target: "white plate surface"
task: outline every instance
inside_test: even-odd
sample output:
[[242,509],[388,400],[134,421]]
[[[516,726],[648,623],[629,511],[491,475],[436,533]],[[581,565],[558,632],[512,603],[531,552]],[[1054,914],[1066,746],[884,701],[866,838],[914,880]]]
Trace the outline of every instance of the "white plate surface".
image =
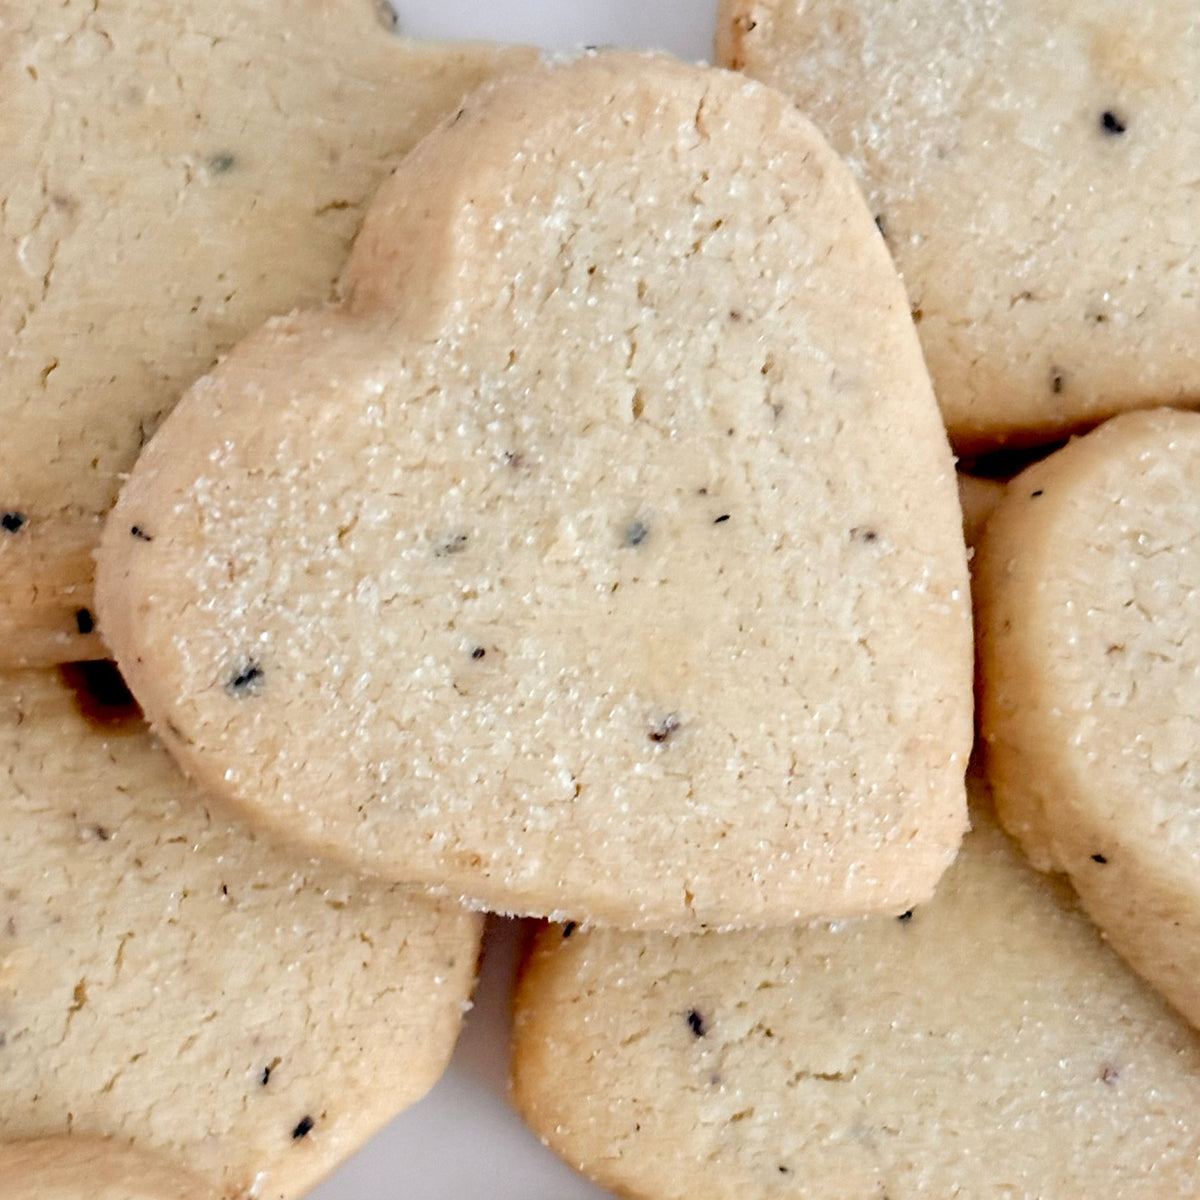
[[[605,1200],[609,1197],[563,1165],[526,1129],[506,1098],[509,1055],[509,988],[515,966],[520,928],[518,923],[495,921],[489,927],[483,969],[473,1008],[448,1073],[424,1100],[400,1116],[311,1196],[311,1200]],[[667,50],[690,61],[710,59],[717,0],[394,0],[403,33],[422,38],[462,38],[528,43],[559,52],[591,44]]]

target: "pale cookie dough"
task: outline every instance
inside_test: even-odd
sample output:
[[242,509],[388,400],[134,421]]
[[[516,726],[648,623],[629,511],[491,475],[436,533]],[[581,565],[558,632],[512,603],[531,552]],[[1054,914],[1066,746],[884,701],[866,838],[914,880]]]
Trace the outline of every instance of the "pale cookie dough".
[[370,197],[402,155],[484,77],[529,59],[531,51],[414,44],[384,27],[386,4],[360,0],[5,0],[0,7],[0,516],[0,597],[22,597],[0,610],[0,665],[13,666],[95,655],[56,598],[62,584],[86,590],[91,584],[91,559],[40,560],[19,546],[30,537],[73,543],[90,534],[153,428],[190,383],[238,340],[274,313],[327,300]]
[[1200,1194],[1200,1046],[1195,1035],[1107,949],[1064,885],[1033,873],[994,822],[982,794],[972,809],[974,827],[933,901],[901,919],[873,918],[830,928],[703,935],[680,939],[550,927],[539,938],[517,994],[514,1099],[533,1128],[569,1163],[631,1200],[853,1200],[1082,1200],[1086,1197],[1156,1200]]
[[[83,692],[79,698],[53,674],[29,673],[7,676],[0,686],[0,1127],[6,1140],[64,1134],[111,1137],[198,1176],[225,1200],[298,1198],[433,1084],[449,1058],[476,969],[478,918],[283,851],[270,838],[224,820],[218,808],[185,782],[137,717]],[[103,680],[103,666],[76,673]]]
[[1117,418],[1017,476],[990,521],[975,564],[982,688],[980,722],[1001,817],[1039,868],[1065,871],[1108,940],[1194,1024],[1200,1024],[1200,414],[1160,411]]
[[102,628],[154,724],[189,771],[270,826],[363,866],[496,909],[676,930],[902,909],[927,896],[956,851],[965,822],[964,769],[971,733],[971,639],[964,549],[951,460],[898,280],[847,171],[784,97],[732,74],[617,52],[539,68],[486,89],[410,155],[371,209],[348,270],[349,309],[273,321],[193,389],[146,450],[107,526],[97,585]]
[[722,0],[716,57],[790,94],[852,165],[904,278],[939,402],[956,448],[971,452],[1004,442],[1031,444],[1049,441],[1126,409],[1200,400],[1200,154],[1200,10],[1194,0],[956,0]]
[[178,1169],[120,1143],[81,1136],[57,1136],[5,1143],[0,1141],[0,1194],[6,1200],[218,1200],[217,1193]]

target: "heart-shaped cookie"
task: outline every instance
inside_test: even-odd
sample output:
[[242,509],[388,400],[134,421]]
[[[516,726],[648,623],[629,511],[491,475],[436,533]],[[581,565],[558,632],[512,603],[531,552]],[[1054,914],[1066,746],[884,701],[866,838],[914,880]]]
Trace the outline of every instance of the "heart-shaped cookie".
[[273,313],[327,301],[371,196],[403,155],[485,77],[533,58],[530,49],[416,43],[396,36],[388,0],[104,0],[4,0],[0,22],[0,523],[0,667],[30,666],[104,656],[89,610],[99,522],[149,435],[187,386]]
[[413,153],[375,201],[348,267],[345,309],[275,320],[194,388],[144,453],[106,529],[98,584],[104,633],[167,745],[208,785],[316,849],[498,909],[678,929],[902,909],[928,895],[954,854],[966,820],[962,778],[971,735],[971,649],[965,559],[950,456],[897,276],[849,173],[782,95],[728,73],[616,52],[545,66],[487,87]]
[[1162,410],[1118,417],[1015,477],[987,525],[976,562],[981,678],[981,730],[1001,818],[1038,867],[1067,872],[1087,910],[1113,946],[1191,1021],[1200,1027],[1200,722],[1200,414]]

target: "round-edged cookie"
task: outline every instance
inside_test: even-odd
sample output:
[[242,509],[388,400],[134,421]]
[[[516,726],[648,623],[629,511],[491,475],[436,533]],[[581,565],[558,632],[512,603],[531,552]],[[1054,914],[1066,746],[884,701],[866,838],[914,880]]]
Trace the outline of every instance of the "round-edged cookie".
[[1200,12],[1192,0],[1160,0],[1139,6],[1117,0],[886,0],[722,0],[716,58],[785,91],[810,115],[854,169],[907,286],[936,393],[956,448],[969,453],[1004,443],[1035,444],[1053,441],[1124,410],[1200,400],[1200,332],[1195,295],[1200,271],[1200,178],[1195,147],[1200,140]]
[[303,1194],[436,1081],[450,1054],[475,975],[479,919],[452,906],[285,852],[272,838],[231,821],[182,777],[103,666],[71,670],[72,686],[47,672],[10,675],[0,685],[0,1043],[0,1127],[8,1140],[69,1133],[125,1142],[207,1182],[223,1200],[290,1200]]
[[1015,477],[989,521],[975,564],[981,685],[980,716],[987,766],[1002,819],[1038,868],[1067,872],[1085,907],[1114,947],[1195,1024],[1200,1024],[1200,441],[1200,414],[1161,410],[1118,417]]
[[275,313],[328,300],[370,197],[403,154],[485,77],[532,58],[531,50],[418,43],[395,35],[387,0],[62,0],[5,0],[0,13],[0,440],[0,666],[33,666],[104,655],[96,637],[75,615],[89,604],[98,522],[145,441],[185,388],[241,338]]
[[736,75],[653,57],[608,52],[512,75],[482,90],[406,159],[372,206],[343,282],[348,307],[270,322],[190,392],[144,452],[106,528],[97,586],[102,629],[153,724],[190,772],[270,826],[364,867],[500,910],[678,930],[903,909],[929,894],[955,852],[966,820],[963,775],[971,731],[971,637],[965,559],[952,463],[898,280],[848,172],[786,98]]
[[941,1198],[1119,1196],[1124,1200],[1196,1195],[1200,1188],[1200,1041],[1106,946],[1064,883],[1033,872],[996,824],[981,793],[972,807],[973,828],[932,902],[900,918],[872,918],[831,927],[666,937],[552,926],[540,934],[518,989],[514,1053],[514,1099],[533,1129],[572,1165],[630,1200],[882,1200]]
[[199,1180],[123,1143],[103,1139],[66,1135],[0,1143],[0,1186],[4,1200],[219,1200],[218,1194]]

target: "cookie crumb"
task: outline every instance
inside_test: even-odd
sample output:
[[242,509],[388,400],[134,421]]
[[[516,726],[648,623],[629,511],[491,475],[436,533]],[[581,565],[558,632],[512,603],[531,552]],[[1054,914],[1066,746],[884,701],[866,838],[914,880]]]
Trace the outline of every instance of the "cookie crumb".
[[95,625],[93,614],[86,608],[81,608],[76,611],[75,616],[76,626],[79,633],[83,635],[89,634],[94,631]]
[[300,1140],[307,1136],[312,1130],[315,1124],[314,1118],[309,1115],[305,1115],[297,1124],[293,1129],[291,1135],[293,1140]]
[[1106,133],[1112,136],[1118,136],[1125,133],[1127,128],[1127,123],[1112,110],[1105,110],[1102,114],[1100,120],[1101,126]]
[[686,1021],[688,1026],[695,1038],[699,1039],[706,1035],[707,1029],[703,1016],[694,1008],[688,1010],[686,1017]]
[[27,517],[23,513],[13,510],[4,512],[0,518],[0,527],[7,533],[14,534],[24,527],[27,522]]
[[1100,853],[1091,854],[1091,860],[1096,863],[1103,865],[1107,864],[1108,860],[1106,856]]
[[569,921],[563,926],[562,937],[565,940],[570,938],[574,933],[579,925],[574,921]]
[[910,909],[895,917],[897,921],[907,924],[913,919],[914,914],[914,910]]
[[140,525],[133,525],[130,529],[130,534],[134,539],[146,542],[150,542],[154,539],[148,534],[144,530]]
[[209,171],[214,174],[222,174],[230,172],[236,164],[236,157],[232,152],[222,151],[209,157],[207,164]]

